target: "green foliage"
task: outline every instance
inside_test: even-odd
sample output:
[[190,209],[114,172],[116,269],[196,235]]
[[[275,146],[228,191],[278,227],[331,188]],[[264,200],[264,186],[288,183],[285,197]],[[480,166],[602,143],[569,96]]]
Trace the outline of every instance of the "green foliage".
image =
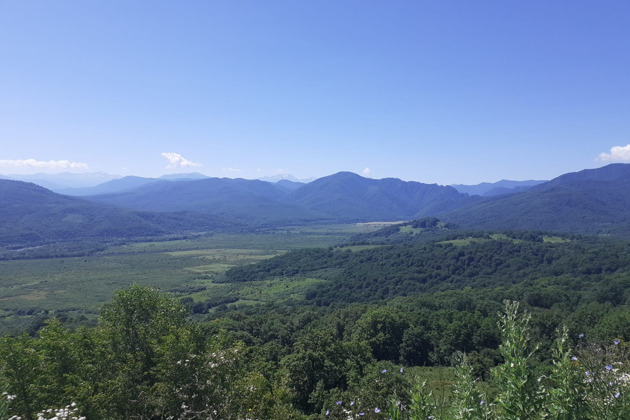
[[558,334],[553,352],[552,365],[544,371],[534,366],[533,359],[537,346],[532,349],[530,342],[530,314],[518,311],[519,303],[507,301],[499,323],[502,333],[501,354],[504,362],[492,369],[493,382],[483,383],[474,379],[473,370],[465,356],[461,356],[457,370],[457,381],[454,385],[450,403],[443,412],[438,413],[436,404],[432,403],[431,397],[433,390],[428,388],[424,382],[418,382],[411,396],[412,404],[406,409],[398,403],[393,403],[390,409],[391,419],[497,419],[547,419],[570,420],[626,419],[630,414],[630,405],[627,400],[627,394],[630,390],[630,360],[627,346],[620,339],[604,347],[591,343],[581,343],[575,351],[570,348],[568,331],[565,327]]
[[532,419],[537,416],[541,408],[542,402],[537,392],[537,377],[531,361],[534,350],[530,350],[530,336],[529,327],[530,315],[518,313],[518,302],[511,302],[507,301],[505,305],[505,311],[500,320],[499,325],[502,335],[502,343],[499,348],[505,362],[492,370],[499,392],[495,398],[499,418],[512,419]]
[[[177,293],[172,295],[147,286],[135,285],[119,291],[90,328],[76,328],[77,319],[62,311],[39,312],[40,320],[25,334],[0,339],[0,392],[0,413],[34,418],[41,410],[76,405],[76,414],[92,419],[175,418],[301,419],[357,417],[401,419],[431,415],[437,418],[623,418],[627,412],[627,383],[628,299],[630,250],[625,242],[569,237],[547,241],[541,232],[465,233],[440,238],[438,242],[328,248],[282,253],[274,246],[283,242],[276,233],[265,240],[255,237],[222,238],[234,247],[209,247],[205,240],[131,244],[111,250],[98,258],[28,262],[37,280],[28,285],[17,277],[19,261],[4,262],[2,291],[9,294],[0,316],[10,316],[9,304],[22,300],[35,306],[56,296],[52,291],[66,288],[59,301],[83,295],[81,288],[88,284],[102,302],[113,289],[150,274],[153,282]],[[429,377],[426,372],[456,371],[457,379]],[[589,337],[588,345],[574,333],[560,333],[563,323]],[[502,300],[521,300],[520,308],[512,303],[498,316]],[[313,244],[332,240],[313,230]],[[222,279],[230,282],[215,283],[229,266],[239,266]],[[57,278],[63,270],[67,279],[87,276],[83,283]],[[190,314],[197,304],[204,305],[204,313]],[[283,249],[297,247],[289,238]],[[89,277],[90,269],[102,277]]]
[[549,377],[544,380],[541,392],[542,396],[546,398],[546,405],[550,416],[555,419],[564,420],[576,420],[585,417],[589,411],[590,407],[588,403],[587,396],[583,386],[584,378],[583,372],[577,368],[577,359],[573,354],[568,344],[568,330],[565,326],[560,333],[556,341],[556,346],[553,351],[553,366]]
[[457,380],[453,388],[452,412],[454,419],[461,420],[488,419],[490,415],[490,410],[488,406],[486,394],[481,390],[479,385],[476,381],[473,368],[470,364],[467,356],[462,354],[459,359],[456,370]]
[[[500,287],[511,286],[516,282],[563,281],[561,285],[529,290],[528,300],[534,306],[549,307],[566,300],[561,293],[575,290],[576,283],[601,301],[609,301],[616,305],[626,303],[624,292],[630,272],[630,245],[626,242],[581,238],[565,242],[543,242],[543,233],[527,232],[509,232],[498,235],[485,232],[453,234],[440,241],[393,245],[353,252],[349,250],[315,249],[295,251],[249,266],[236,267],[227,271],[225,282],[254,282],[281,276],[291,276],[321,278],[328,281],[313,286],[305,295],[306,300],[314,304],[327,306],[339,302],[355,302],[378,301],[422,293],[432,293],[451,289]],[[608,281],[601,283],[603,275]],[[570,279],[571,287],[565,283]],[[457,247],[453,241],[460,241]]]
[[101,326],[93,329],[80,329],[74,332],[63,329],[58,321],[52,321],[40,331],[38,339],[25,336],[3,338],[0,347],[1,360],[0,371],[5,394],[13,397],[6,401],[8,413],[33,420],[37,413],[48,408],[76,404],[81,414],[91,419],[178,418],[182,419],[215,416],[226,419],[241,418],[247,412],[273,419],[273,413],[286,413],[289,417],[295,414],[289,403],[288,390],[274,380],[254,372],[247,373],[243,345],[232,342],[220,334],[207,338],[200,327],[187,321],[185,308],[174,298],[149,287],[134,286],[119,292],[103,312]]
[[367,312],[356,322],[354,335],[358,341],[364,341],[371,347],[373,357],[378,360],[389,360],[397,363],[400,358],[400,348],[402,344],[405,332],[409,327],[408,322],[403,315],[396,311],[384,308]]

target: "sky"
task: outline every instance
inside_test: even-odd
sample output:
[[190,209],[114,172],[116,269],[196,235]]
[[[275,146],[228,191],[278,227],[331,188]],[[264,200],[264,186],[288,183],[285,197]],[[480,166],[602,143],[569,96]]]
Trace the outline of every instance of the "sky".
[[268,1],[171,0],[39,1],[0,0],[0,174],[90,172],[155,177],[170,173],[197,172],[210,176],[252,179],[288,173],[298,178],[317,178],[346,170],[377,179],[391,177],[440,185],[553,178],[564,173],[630,160],[630,1],[483,0],[397,1],[350,0]]

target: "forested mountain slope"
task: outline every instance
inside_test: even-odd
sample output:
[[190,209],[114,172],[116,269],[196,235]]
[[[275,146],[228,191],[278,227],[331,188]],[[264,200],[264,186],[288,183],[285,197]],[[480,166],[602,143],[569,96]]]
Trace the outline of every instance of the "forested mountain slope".
[[120,193],[85,197],[91,200],[136,210],[155,211],[190,211],[207,213],[244,220],[252,224],[283,224],[310,222],[349,222],[410,219],[436,213],[444,213],[474,200],[452,188],[415,182],[407,182],[392,178],[377,180],[366,178],[347,172],[341,172],[306,184],[269,183],[257,180],[218,178],[172,183],[163,182],[146,185]]
[[197,231],[206,229],[235,227],[236,223],[223,220],[213,216],[182,213],[159,214],[144,212],[135,212],[108,205],[98,204],[78,198],[57,194],[35,184],[18,181],[0,180],[0,246],[10,246],[14,248],[29,247],[55,242],[81,241],[86,239],[103,241],[116,238],[134,238],[158,236],[176,232]]
[[550,181],[533,187],[522,193],[489,199],[461,208],[447,215],[444,219],[464,227],[478,229],[533,229],[585,233],[609,234],[619,236],[630,236],[630,164],[613,164],[602,168],[586,170],[563,175]]
[[279,202],[289,191],[281,185],[255,180],[220,178],[209,178],[200,180],[154,183],[121,193],[86,197],[90,200],[135,210],[164,212],[185,211],[217,215],[252,225],[302,222],[323,217],[309,210]]
[[0,183],[0,245],[42,243],[80,238],[109,237],[117,237],[133,235],[152,235],[164,233],[164,229],[130,212],[113,207],[98,205],[81,199],[59,195],[34,184],[17,181],[2,181]]
[[289,203],[302,206],[320,212],[338,220],[352,220],[356,221],[375,220],[406,220],[451,210],[468,203],[470,199],[453,188],[416,182],[407,182],[392,178],[387,178],[378,180],[365,178],[350,172],[341,172],[317,180],[303,186],[286,197],[283,201]]

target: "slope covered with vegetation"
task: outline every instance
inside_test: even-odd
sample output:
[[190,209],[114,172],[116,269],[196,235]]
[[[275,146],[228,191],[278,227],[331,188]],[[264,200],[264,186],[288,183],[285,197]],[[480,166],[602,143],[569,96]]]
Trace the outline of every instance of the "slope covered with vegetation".
[[[506,419],[571,418],[578,419],[625,418],[630,413],[628,348],[624,339],[611,339],[602,345],[563,329],[554,334],[552,342],[534,346],[531,314],[519,312],[517,303],[507,301],[493,324],[496,361],[479,376],[479,355],[458,353],[450,361],[456,368],[434,373],[381,360],[370,351],[374,343],[366,338],[367,328],[344,338],[343,325],[353,321],[353,311],[331,314],[320,319],[338,323],[313,325],[304,311],[285,327],[288,333],[298,334],[286,354],[278,351],[279,344],[248,345],[235,335],[212,324],[196,324],[186,318],[186,309],[176,299],[151,288],[135,286],[120,292],[103,310],[99,327],[70,331],[54,319],[33,338],[25,335],[0,339],[0,416],[13,419],[142,419],[317,419],[321,418],[424,419]],[[393,332],[391,321],[372,324],[382,333]],[[419,349],[428,344],[419,333],[412,346]],[[369,311],[370,318],[388,316],[386,311]],[[301,324],[308,328],[301,334],[291,328]],[[355,324],[358,329],[366,326],[361,317]]]
[[97,204],[83,199],[57,194],[37,185],[18,181],[0,180],[0,257],[15,257],[68,255],[90,253],[97,249],[103,249],[103,244],[122,239],[133,239],[152,238],[206,231],[239,231],[243,229],[242,224],[213,215],[187,212],[159,213],[131,211],[108,205]]
[[604,234],[627,237],[630,233],[630,164],[613,164],[602,168],[582,171],[563,175],[550,181],[533,187],[522,193],[488,199],[457,210],[444,219],[467,228],[482,229],[504,229],[547,230],[593,234]]

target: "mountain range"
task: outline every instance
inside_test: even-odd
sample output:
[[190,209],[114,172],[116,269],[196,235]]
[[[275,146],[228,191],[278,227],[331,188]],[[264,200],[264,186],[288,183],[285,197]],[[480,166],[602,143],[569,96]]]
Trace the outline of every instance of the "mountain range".
[[392,220],[407,219],[452,210],[470,201],[468,197],[449,187],[402,181],[392,178],[377,180],[367,178],[348,172],[341,172],[336,174],[318,179],[307,184],[295,183],[286,180],[276,183],[253,180],[222,178],[211,178],[182,182],[163,181],[150,183],[123,192],[83,197],[90,201],[138,211],[164,212],[185,211],[208,213],[257,225],[277,225],[316,222],[359,222],[369,220]]
[[524,191],[536,185],[547,182],[543,180],[511,181],[513,180],[502,180],[493,183],[485,182],[474,185],[468,185],[456,184],[452,185],[457,191],[471,195],[476,195],[489,197],[507,194],[511,194]]
[[[119,192],[148,183],[167,180],[176,181],[210,178],[202,173],[181,173],[169,174],[156,178],[133,176],[123,176],[113,175],[102,172],[70,173],[66,172],[53,174],[41,173],[26,175],[22,174],[0,175],[0,179],[5,179],[31,182],[61,194],[80,196],[103,194]],[[470,195],[491,196],[519,192],[545,181],[537,181],[533,180],[523,181],[502,180],[494,183],[486,182],[474,185],[451,184],[457,191]],[[278,174],[278,175],[262,177],[258,180],[274,183],[283,183],[295,186],[312,182],[316,178],[299,179],[290,174]]]
[[395,178],[375,179],[365,178],[351,172],[342,172],[305,183],[284,180],[274,183],[257,180],[179,176],[172,179],[129,177],[111,180],[89,189],[90,195],[79,197],[58,194],[32,183],[0,179],[0,246],[16,247],[82,239],[155,237],[166,234],[193,232],[247,230],[314,223],[339,223],[410,220],[433,215],[452,224],[471,229],[527,229],[630,236],[630,164],[613,164],[600,168],[566,174],[546,182],[533,181],[535,185],[507,185],[511,193],[494,196],[485,191],[483,196],[460,192],[454,187],[403,181]]

